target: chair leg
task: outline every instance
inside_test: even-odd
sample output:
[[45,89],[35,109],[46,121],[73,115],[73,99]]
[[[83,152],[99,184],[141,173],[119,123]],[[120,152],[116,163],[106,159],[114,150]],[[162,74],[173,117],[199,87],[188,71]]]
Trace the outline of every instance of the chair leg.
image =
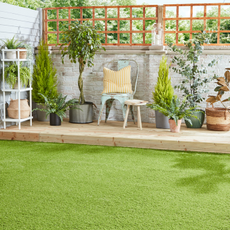
[[134,122],[135,125],[135,123],[134,110],[134,106],[129,107],[131,108],[131,112],[132,118]]
[[142,123],[141,119],[140,106],[137,106],[138,114],[138,126],[140,129],[141,131],[142,129]]
[[127,122],[129,111],[130,105],[127,106],[126,114],[123,126],[123,128],[124,130],[126,125],[127,127]]
[[101,117],[103,110],[106,100],[102,100],[101,107],[99,112],[98,121],[98,127],[100,125]]
[[113,103],[114,99],[110,99],[106,101],[106,115],[105,122],[106,122],[109,116],[110,111]]

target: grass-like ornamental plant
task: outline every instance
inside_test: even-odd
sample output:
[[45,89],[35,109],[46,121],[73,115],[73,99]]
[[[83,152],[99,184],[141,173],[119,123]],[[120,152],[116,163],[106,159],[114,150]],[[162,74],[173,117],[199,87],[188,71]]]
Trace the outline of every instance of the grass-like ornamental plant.
[[[207,73],[207,66],[200,65],[200,57],[203,52],[203,45],[209,43],[208,35],[204,30],[202,33],[198,33],[195,38],[185,42],[184,45],[187,49],[183,49],[179,48],[171,43],[166,45],[169,45],[170,50],[176,53],[171,62],[177,65],[172,67],[173,71],[180,74],[183,78],[182,83],[175,87],[183,92],[183,96],[187,96],[187,100],[189,101],[191,107],[195,107],[201,102],[205,99],[202,94],[208,92],[207,83],[211,82],[216,76],[215,74],[211,78],[210,76],[206,77],[202,76]],[[213,67],[216,63],[216,60],[212,60],[208,65],[209,67]]]
[[157,83],[155,87],[155,91],[151,94],[153,94],[153,100],[155,104],[162,105],[162,102],[164,102],[168,105],[170,104],[174,94],[174,92],[173,88],[171,84],[171,78],[169,78],[169,69],[170,65],[167,64],[167,59],[165,55],[163,55],[161,60],[160,63],[158,74],[158,78]]
[[57,97],[58,94],[57,89],[57,71],[55,67],[54,68],[53,63],[48,51],[48,46],[43,42],[45,41],[41,41],[39,46],[38,49],[38,53],[36,57],[33,74],[33,78],[32,87],[33,88],[32,95],[33,101],[37,103],[44,103],[45,101],[43,96],[41,96],[42,94],[46,97],[53,98]]
[[43,111],[46,113],[46,117],[47,117],[52,113],[58,115],[60,118],[62,122],[63,120],[63,118],[66,117],[66,113],[65,112],[71,107],[77,109],[78,104],[78,100],[74,98],[67,101],[66,102],[67,95],[63,97],[62,94],[60,94],[56,97],[55,98],[44,96],[46,95],[40,94],[40,96],[44,98],[45,104],[45,108],[36,108],[32,111],[38,110]]
[[162,101],[161,104],[155,104],[157,103],[149,104],[148,103],[148,107],[152,109],[156,110],[162,113],[166,116],[173,120],[178,124],[178,120],[180,120],[183,118],[189,122],[191,125],[191,119],[190,121],[189,117],[193,117],[198,118],[194,115],[193,114],[195,107],[189,107],[189,103],[186,97],[185,96],[181,103],[179,99],[174,95],[172,98],[171,102],[168,104],[166,102]]
[[22,43],[17,40],[19,39],[15,39],[15,36],[12,37],[14,38],[3,40],[1,38],[2,43],[3,41],[3,46],[7,48],[8,49],[17,49]]
[[217,82],[215,82],[219,85],[213,90],[216,92],[218,92],[216,96],[209,95],[207,100],[205,101],[211,104],[213,107],[213,104],[217,102],[221,102],[221,103],[230,113],[230,109],[229,108],[225,106],[224,102],[228,102],[230,101],[230,97],[229,97],[226,99],[222,100],[222,95],[223,97],[224,93],[230,91],[230,74],[229,69],[227,72],[226,70],[224,77],[221,77],[217,78]]
[[[65,31],[63,41],[65,43],[60,46],[62,57],[62,61],[64,64],[64,58],[67,54],[71,62],[76,63],[78,60],[79,66],[79,72],[78,85],[80,92],[79,103],[84,105],[85,101],[83,90],[83,81],[82,76],[86,63],[90,67],[94,65],[93,61],[96,51],[101,50],[105,50],[105,48],[101,46],[100,35],[94,27],[87,22],[81,24],[77,22],[70,24],[70,29]],[[62,47],[66,45],[69,47]]]
[[[10,62],[9,66],[5,67],[4,74],[5,79],[6,83],[7,83],[13,88],[16,83],[17,83],[18,79],[18,64],[14,62]],[[22,66],[22,63],[20,63],[20,82],[23,83],[21,84],[26,86],[28,85],[30,80],[31,80],[31,73],[29,68],[25,66]]]

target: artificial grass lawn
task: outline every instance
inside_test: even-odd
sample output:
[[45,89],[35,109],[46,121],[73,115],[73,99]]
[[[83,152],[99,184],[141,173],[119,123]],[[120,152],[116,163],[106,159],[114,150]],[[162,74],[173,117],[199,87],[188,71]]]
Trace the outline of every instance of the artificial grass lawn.
[[128,148],[78,145],[46,143],[39,143],[8,141],[0,141],[0,229],[109,229],[190,229],[230,229],[230,155],[205,154]]

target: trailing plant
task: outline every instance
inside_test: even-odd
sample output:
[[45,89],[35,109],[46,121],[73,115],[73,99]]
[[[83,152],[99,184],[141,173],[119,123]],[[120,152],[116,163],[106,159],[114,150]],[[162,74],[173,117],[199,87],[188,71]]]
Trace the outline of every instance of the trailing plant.
[[21,41],[20,43],[17,38],[16,40],[14,35],[13,38],[4,40],[1,39],[2,43],[3,41],[3,46],[7,48],[8,49],[16,49],[21,45]]
[[[87,22],[82,24],[76,21],[75,23],[70,23],[70,29],[65,31],[64,34],[63,43],[60,47],[62,55],[62,63],[64,63],[64,58],[67,54],[72,63],[76,63],[78,60],[79,66],[79,72],[78,85],[80,92],[79,103],[84,105],[85,101],[83,90],[83,82],[82,75],[87,62],[88,67],[94,66],[93,61],[96,51],[101,50],[105,50],[105,48],[101,46],[100,35],[94,27]],[[69,47],[63,47],[67,45]]]
[[230,101],[230,97],[229,97],[226,99],[222,100],[222,96],[223,96],[225,92],[230,91],[230,74],[229,70],[225,72],[224,77],[221,77],[217,78],[217,82],[215,82],[219,85],[213,90],[216,92],[217,92],[217,96],[215,96],[209,95],[207,100],[205,101],[211,104],[213,108],[213,105],[214,103],[219,102],[230,112],[230,110],[229,108],[225,106],[224,102],[228,102]]
[[[202,94],[208,92],[207,83],[211,82],[217,75],[209,76],[205,77],[204,74],[208,74],[206,66],[200,64],[200,57],[203,52],[203,45],[209,43],[209,39],[207,34],[204,30],[203,32],[196,34],[195,38],[185,42],[184,46],[188,48],[184,50],[171,43],[168,43],[169,49],[177,54],[173,57],[172,62],[177,66],[172,67],[173,71],[180,74],[183,79],[181,83],[174,88],[181,90],[183,92],[183,96],[189,95],[187,98],[190,104],[190,107],[195,107],[201,102],[205,99]],[[214,58],[208,65],[209,67],[213,67],[217,62]]]
[[57,97],[53,98],[48,96],[48,97],[40,93],[39,93],[42,98],[43,96],[45,104],[45,108],[41,109],[42,108],[36,108],[32,111],[38,110],[43,111],[46,113],[46,117],[52,113],[53,113],[59,116],[62,122],[63,120],[63,118],[66,117],[66,111],[69,110],[69,107],[76,109],[80,109],[76,106],[78,106],[78,100],[76,99],[71,99],[67,101],[66,100],[67,96],[64,96],[63,98],[62,94],[59,94]]
[[[9,66],[5,67],[4,74],[5,79],[6,83],[7,83],[13,88],[16,83],[17,83],[18,79],[18,64],[15,62],[10,62]],[[20,63],[20,81],[23,85],[27,86],[28,85],[30,80],[31,80],[31,73],[29,68],[25,66],[22,66],[22,63]]]
[[171,84],[171,78],[169,78],[169,69],[170,65],[167,64],[167,59],[165,55],[163,55],[161,60],[160,63],[158,74],[158,78],[157,83],[155,87],[155,92],[151,93],[153,94],[153,99],[154,103],[161,105],[162,105],[162,102],[165,102],[168,106],[171,102],[172,98],[174,94],[174,92],[173,88]]
[[41,96],[42,94],[46,97],[53,98],[57,97],[58,94],[57,89],[57,74],[56,76],[57,71],[55,67],[54,68],[53,63],[48,51],[48,46],[43,42],[45,41],[41,41],[39,46],[38,48],[38,52],[33,69],[33,76],[32,89],[33,87],[32,96],[33,100],[37,103],[44,103],[45,101],[43,96]]
[[195,109],[195,107],[190,107],[190,103],[188,102],[187,97],[184,97],[184,98],[181,103],[179,99],[174,95],[172,98],[170,103],[168,105],[166,102],[162,101],[161,104],[157,104],[155,103],[146,105],[150,108],[158,111],[162,113],[170,119],[176,120],[175,121],[177,126],[178,122],[178,120],[180,120],[183,118],[187,121],[192,125],[192,123],[189,117],[193,117],[197,118],[197,116],[193,115],[193,113]]

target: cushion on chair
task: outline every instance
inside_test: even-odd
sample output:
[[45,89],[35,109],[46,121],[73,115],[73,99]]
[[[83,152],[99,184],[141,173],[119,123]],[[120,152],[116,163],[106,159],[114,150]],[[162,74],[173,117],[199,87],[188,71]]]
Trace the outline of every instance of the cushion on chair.
[[103,71],[104,75],[103,86],[104,84],[104,89],[102,93],[102,94],[107,93],[132,93],[131,76],[131,67],[130,65],[118,71],[113,71],[109,69],[104,67]]

